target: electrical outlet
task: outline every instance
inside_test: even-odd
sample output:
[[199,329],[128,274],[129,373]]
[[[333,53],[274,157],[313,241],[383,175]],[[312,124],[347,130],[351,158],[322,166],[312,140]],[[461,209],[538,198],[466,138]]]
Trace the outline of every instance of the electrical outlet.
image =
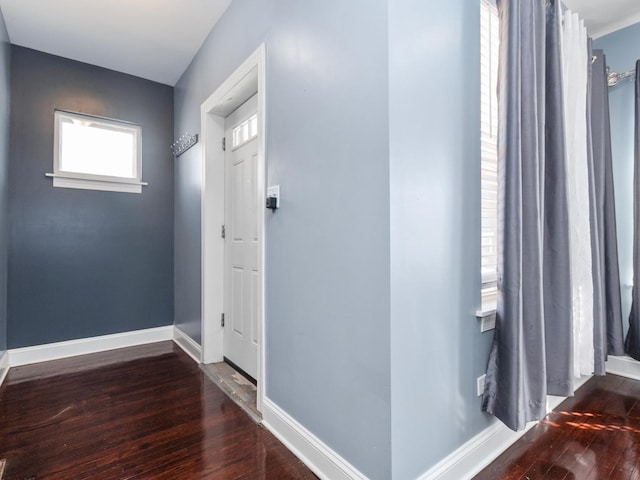
[[477,396],[481,396],[484,392],[486,378],[486,374],[483,375],[477,378]]

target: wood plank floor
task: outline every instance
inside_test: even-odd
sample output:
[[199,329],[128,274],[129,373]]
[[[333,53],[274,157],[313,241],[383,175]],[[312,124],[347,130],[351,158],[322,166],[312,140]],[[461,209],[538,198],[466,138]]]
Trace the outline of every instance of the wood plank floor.
[[270,433],[254,422],[211,381],[186,354],[170,341],[22,367],[12,369],[0,390],[0,466],[7,460],[0,480],[79,479],[236,479],[317,479],[314,475]]
[[640,480],[640,382],[613,375],[594,377],[576,392],[576,396],[564,402],[477,476],[474,480],[534,480],[538,479],[553,480],[569,479],[584,480]]

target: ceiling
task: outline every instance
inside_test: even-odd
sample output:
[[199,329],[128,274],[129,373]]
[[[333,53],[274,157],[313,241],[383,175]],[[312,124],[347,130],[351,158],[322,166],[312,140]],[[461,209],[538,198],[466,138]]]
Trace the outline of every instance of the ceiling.
[[590,36],[594,38],[597,38],[635,23],[640,22],[640,0],[563,0],[563,3],[571,10],[579,13],[581,18],[583,18]]
[[[192,60],[211,29],[233,0],[0,0],[0,4],[11,42],[15,44],[134,75],[170,85],[174,85]],[[640,21],[640,0],[564,0],[565,5],[583,18],[592,37],[597,38]]]
[[188,66],[212,28],[230,4],[232,0],[0,0],[0,8],[3,14],[11,43],[130,74],[173,86]]

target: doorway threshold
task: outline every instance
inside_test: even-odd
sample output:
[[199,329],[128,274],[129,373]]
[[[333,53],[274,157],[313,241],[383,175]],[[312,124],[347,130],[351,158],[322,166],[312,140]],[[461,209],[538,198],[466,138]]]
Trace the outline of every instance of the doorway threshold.
[[218,362],[220,363],[202,364],[200,367],[215,384],[220,388],[241,408],[257,423],[262,423],[262,416],[256,407],[257,391],[256,386],[226,362]]

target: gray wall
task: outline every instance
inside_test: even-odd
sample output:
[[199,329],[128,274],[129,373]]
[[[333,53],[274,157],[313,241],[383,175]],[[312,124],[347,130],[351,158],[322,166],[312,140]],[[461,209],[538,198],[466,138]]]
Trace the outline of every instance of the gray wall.
[[7,319],[6,315],[7,275],[8,201],[7,193],[8,183],[7,175],[9,156],[9,125],[10,103],[10,48],[9,39],[1,10],[0,12],[0,357],[7,348]]
[[421,0],[395,0],[389,2],[391,246],[392,449],[394,479],[413,479],[494,421],[480,410],[480,400],[476,395],[476,378],[485,372],[493,331],[482,334],[474,314],[479,305],[480,275],[479,67],[479,2],[456,0],[445,2],[425,2]]
[[[186,132],[200,132],[200,105],[267,37],[267,33],[275,19],[276,0],[247,2],[242,0],[232,2],[227,11],[211,32],[196,57],[175,87],[175,138]],[[200,233],[201,197],[201,144],[197,144],[179,158],[175,166],[175,324],[197,342],[201,344],[201,241]]]
[[276,215],[268,216],[266,260],[267,307],[266,312],[267,396],[373,479],[387,479],[390,475],[390,452],[389,235],[388,96],[387,21],[387,0],[318,0],[302,2],[294,0],[277,2],[276,18],[267,41],[267,161],[268,183],[282,185],[283,205]]
[[[626,286],[632,283],[633,275],[633,199],[634,157],[634,82],[627,80],[609,89],[611,131],[616,209],[622,300],[625,332],[628,328],[628,319],[631,306],[631,289]],[[608,66],[614,71],[620,73],[635,69],[636,60],[640,59],[640,23],[638,23],[598,39],[594,43],[594,48],[604,49]]]
[[[266,246],[267,298],[267,396],[370,478],[413,479],[493,422],[481,412],[474,382],[485,370],[492,333],[481,334],[474,314],[479,302],[479,6],[462,0],[427,5],[419,0],[302,2],[235,0],[210,35],[196,59],[176,87],[176,133],[199,130],[199,105],[263,41],[267,52],[267,183],[282,185],[283,209],[267,217]],[[200,145],[181,158],[176,171],[176,321],[200,341]]]
[[[173,323],[173,159],[168,148],[173,139],[173,88],[150,81],[13,45],[11,59],[11,127],[9,183],[8,346],[13,348],[168,325]],[[143,180],[149,182],[141,194],[135,194],[56,188],[45,174],[53,169],[53,115],[56,108],[129,121],[142,125]]]
[[[387,0],[316,0],[301,2],[294,0],[235,0],[208,38],[192,65],[176,86],[176,132],[199,131],[200,105],[263,41],[266,45],[267,122],[266,153],[268,183],[282,186],[282,207],[275,215],[268,215],[266,226],[266,314],[267,396],[342,456],[373,479],[390,479],[389,217],[387,75]],[[198,340],[200,328],[200,144],[179,159],[176,172],[176,323]]]

